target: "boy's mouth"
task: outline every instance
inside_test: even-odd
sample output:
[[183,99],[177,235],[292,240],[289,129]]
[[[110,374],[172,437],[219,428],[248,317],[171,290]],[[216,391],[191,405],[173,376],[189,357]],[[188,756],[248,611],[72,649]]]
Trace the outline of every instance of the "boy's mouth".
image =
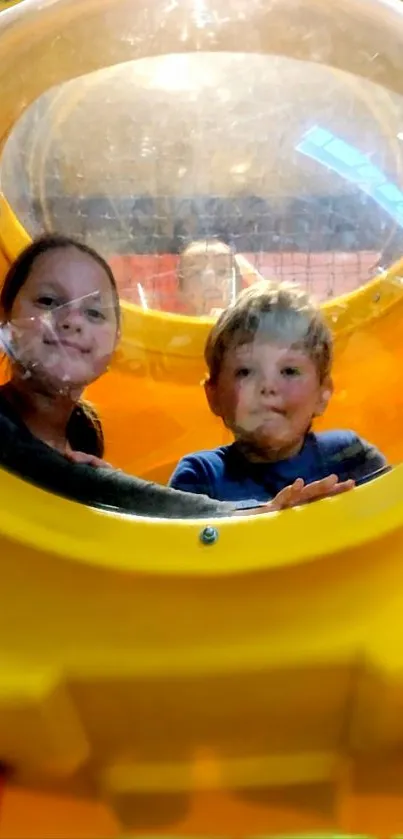
[[284,410],[278,407],[274,406],[266,405],[262,405],[259,411],[259,413],[263,413],[266,415],[270,415],[272,414],[280,416],[284,416],[285,412]]

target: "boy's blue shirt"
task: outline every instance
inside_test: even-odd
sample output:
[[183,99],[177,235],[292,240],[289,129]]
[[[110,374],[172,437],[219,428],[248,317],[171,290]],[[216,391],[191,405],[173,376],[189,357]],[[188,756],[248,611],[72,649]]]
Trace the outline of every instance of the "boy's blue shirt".
[[275,497],[280,490],[301,478],[307,483],[319,480],[335,473],[340,480],[354,479],[357,485],[365,482],[387,470],[387,461],[377,449],[352,431],[346,430],[335,430],[319,433],[310,432],[306,435],[304,445],[298,454],[287,459],[271,463],[250,462],[240,451],[236,443],[190,454],[181,459],[168,484],[175,489],[207,495],[220,501],[252,501],[263,502]]

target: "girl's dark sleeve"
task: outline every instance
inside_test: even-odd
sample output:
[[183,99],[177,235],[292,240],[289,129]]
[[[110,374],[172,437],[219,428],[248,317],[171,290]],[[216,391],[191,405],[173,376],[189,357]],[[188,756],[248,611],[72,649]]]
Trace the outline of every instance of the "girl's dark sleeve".
[[166,518],[193,518],[227,516],[235,512],[238,505],[231,503],[215,501],[205,496],[182,492],[142,480],[111,469],[99,469],[86,465],[72,463],[59,453],[29,434],[23,435],[18,427],[6,417],[0,415],[0,466],[12,473],[48,491],[88,505],[100,505],[142,516],[150,516]]

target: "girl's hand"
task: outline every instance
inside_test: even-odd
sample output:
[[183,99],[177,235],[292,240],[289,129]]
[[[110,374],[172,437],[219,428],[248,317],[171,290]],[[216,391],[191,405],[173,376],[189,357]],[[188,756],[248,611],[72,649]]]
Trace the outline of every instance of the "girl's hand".
[[256,515],[283,510],[291,507],[298,506],[327,497],[332,497],[350,490],[355,486],[354,481],[350,479],[341,483],[336,475],[331,475],[323,479],[306,485],[302,479],[298,479],[291,485],[283,489],[276,495],[274,499],[261,507],[238,511],[234,515]]

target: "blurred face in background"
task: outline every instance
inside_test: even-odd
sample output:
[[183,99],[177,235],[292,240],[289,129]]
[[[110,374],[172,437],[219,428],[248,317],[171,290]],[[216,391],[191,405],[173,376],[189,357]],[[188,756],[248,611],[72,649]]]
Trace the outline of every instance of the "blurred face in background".
[[190,244],[181,255],[178,269],[180,290],[184,301],[187,313],[196,316],[210,316],[215,310],[225,308],[237,296],[238,274],[235,259],[230,247],[219,241],[210,243],[206,242],[198,242]]

